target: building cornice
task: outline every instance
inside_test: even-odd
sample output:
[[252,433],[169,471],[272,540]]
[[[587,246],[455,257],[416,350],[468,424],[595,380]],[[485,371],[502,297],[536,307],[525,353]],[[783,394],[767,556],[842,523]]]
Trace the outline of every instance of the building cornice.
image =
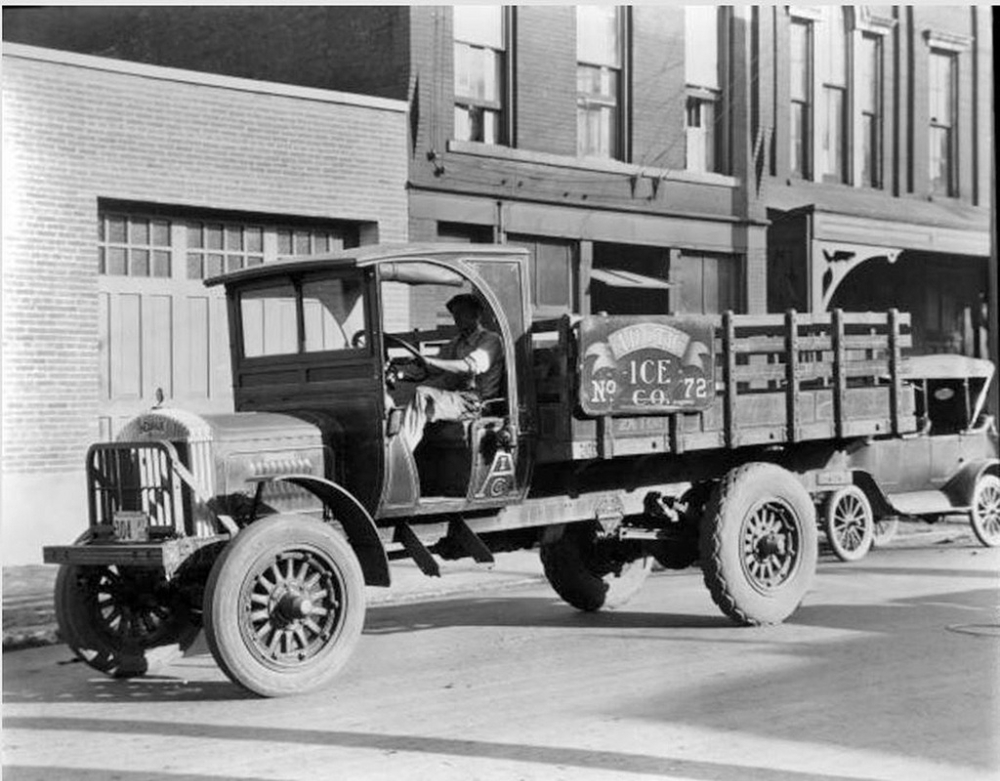
[[277,96],[393,112],[405,113],[407,109],[406,101],[266,81],[249,79],[102,57],[14,43],[2,42],[2,54],[4,59],[13,58],[36,61],[165,81],[259,94]]

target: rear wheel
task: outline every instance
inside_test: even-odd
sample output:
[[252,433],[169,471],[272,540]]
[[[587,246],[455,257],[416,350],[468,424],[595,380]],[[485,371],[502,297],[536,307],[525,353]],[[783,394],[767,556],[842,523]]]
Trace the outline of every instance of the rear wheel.
[[541,542],[540,553],[546,577],[556,592],[569,604],[582,611],[595,611],[601,609],[613,609],[623,606],[640,590],[652,568],[652,558],[647,556],[633,557],[626,555],[626,548],[620,543],[599,539],[597,524],[578,523],[566,526],[561,534],[553,530],[552,535]]
[[976,536],[985,547],[995,547],[1000,546],[1000,478],[992,474],[985,474],[978,479],[974,492],[970,517],[971,525]]
[[235,537],[214,564],[205,593],[205,623],[207,643],[217,663],[232,681],[261,696],[284,696],[317,689],[327,685],[349,658],[360,637],[365,615],[364,577],[352,548],[330,527],[317,521],[293,515],[279,515],[259,520]]
[[873,513],[870,502],[864,492],[855,485],[843,487],[830,495],[824,507],[824,530],[835,555],[841,560],[847,562],[860,560],[867,554],[871,546],[874,533]]
[[780,623],[798,607],[810,587],[816,566],[818,542],[814,507],[808,494],[797,479],[784,469],[770,463],[751,463],[731,470],[715,489],[702,519],[700,536],[701,560],[705,582],[721,611],[737,623],[755,625]]
[[898,531],[899,521],[898,517],[885,517],[876,520],[874,524],[872,545],[876,548],[886,547],[896,535]]
[[153,571],[114,566],[61,565],[57,576],[55,590],[55,611],[61,637],[75,654],[93,668],[114,677],[132,677],[150,673],[177,659],[196,637],[199,627],[190,610],[179,593],[159,574]]

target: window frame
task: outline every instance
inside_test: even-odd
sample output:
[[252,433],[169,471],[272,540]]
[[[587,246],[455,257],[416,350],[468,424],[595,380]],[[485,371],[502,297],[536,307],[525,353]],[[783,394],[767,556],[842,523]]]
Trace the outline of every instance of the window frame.
[[[513,62],[512,49],[514,38],[515,9],[511,6],[499,6],[501,27],[500,34],[501,48],[462,40],[455,34],[454,13],[460,6],[454,6],[452,12],[452,60],[453,118],[452,137],[458,141],[489,144],[495,146],[514,146],[513,105],[514,101],[512,68]],[[497,58],[497,100],[493,101],[460,94],[458,90],[458,47],[465,47],[471,50],[493,52]],[[496,114],[496,140],[460,136],[458,117],[460,111]],[[481,120],[481,128],[486,128]]]
[[[616,6],[614,8],[617,34],[617,66],[580,58],[579,43],[580,17],[579,6],[575,9],[577,42],[576,63],[577,86],[576,98],[577,157],[628,161],[631,153],[629,119],[630,93],[629,89],[631,42],[631,12],[629,6]],[[599,111],[611,108],[612,126],[614,137],[607,154],[592,151],[594,147],[589,133],[583,134],[580,130],[588,124],[582,120],[595,110]],[[581,73],[584,69],[595,70],[603,77],[606,73],[612,78],[616,93],[613,99],[590,92],[580,92]]]
[[[685,72],[685,130],[686,140],[685,169],[693,172],[726,174],[730,171],[728,128],[725,119],[727,111],[725,86],[728,82],[728,58],[730,13],[727,7],[715,5],[716,69],[714,85],[701,84],[688,80],[689,73]],[[692,167],[690,151],[692,146],[692,137],[701,136],[701,142],[704,146],[706,165],[702,168]],[[693,104],[697,106],[700,124],[696,126],[689,124]],[[688,42],[685,38],[685,70],[687,70]],[[703,133],[691,133],[696,129],[701,129]],[[705,116],[710,115],[710,122]]]
[[[884,90],[884,36],[861,28],[859,36],[854,39],[856,43],[854,61],[857,71],[855,103],[857,107],[857,129],[855,134],[856,166],[855,182],[857,186],[872,189],[884,189],[883,164]],[[870,85],[862,82],[865,41],[872,44],[872,72],[868,74],[872,81]],[[869,90],[872,96],[871,106],[867,107],[860,96]],[[871,146],[866,156],[865,143],[866,137]],[[866,119],[870,120],[870,130],[866,133]],[[871,172],[866,180],[865,173],[866,164]]]
[[[237,347],[239,360],[250,365],[260,363],[295,363],[335,359],[339,362],[351,363],[370,358],[374,353],[370,338],[360,347],[346,347],[342,349],[310,351],[306,349],[305,317],[303,299],[303,286],[310,282],[322,280],[354,278],[361,287],[361,299],[363,308],[365,334],[372,335],[372,294],[369,274],[355,270],[345,270],[339,273],[315,272],[300,274],[278,274],[243,284],[234,292],[233,299],[235,310],[232,320],[238,330]],[[247,356],[246,351],[246,337],[243,304],[244,293],[276,287],[283,284],[291,285],[295,293],[296,352]]]
[[[814,135],[815,73],[815,19],[802,16],[793,16],[790,22],[789,35],[789,101],[791,108],[789,116],[789,173],[792,178],[811,180],[815,169]],[[805,95],[796,98],[792,85],[798,80],[793,70],[792,45],[792,31],[796,27],[802,28],[804,36],[805,52],[802,60],[805,71],[799,79],[805,84]],[[793,115],[796,111],[796,106],[801,114],[801,167],[796,159],[796,143],[793,131],[794,124]]]
[[[928,188],[931,196],[958,197],[958,117],[959,61],[957,52],[942,48],[932,47],[928,55],[928,144]],[[933,71],[935,62],[948,62],[949,97],[946,122],[933,115],[934,109],[933,91],[934,85]],[[936,129],[945,131],[946,147],[947,179],[943,188],[934,185],[938,180],[934,175],[935,148],[934,139]]]

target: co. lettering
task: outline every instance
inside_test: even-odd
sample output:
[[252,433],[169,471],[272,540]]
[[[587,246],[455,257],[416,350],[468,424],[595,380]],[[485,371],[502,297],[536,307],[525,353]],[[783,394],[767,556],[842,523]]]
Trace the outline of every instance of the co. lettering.
[[666,391],[662,388],[655,388],[651,390],[636,389],[632,394],[632,403],[637,406],[663,406],[668,404],[670,400]]

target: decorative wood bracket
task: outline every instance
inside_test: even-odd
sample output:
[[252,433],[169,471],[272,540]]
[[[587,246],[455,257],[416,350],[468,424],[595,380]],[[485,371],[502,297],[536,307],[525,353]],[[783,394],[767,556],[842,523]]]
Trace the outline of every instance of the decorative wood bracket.
[[834,294],[842,281],[851,271],[864,262],[876,259],[885,259],[890,263],[895,263],[903,249],[823,241],[817,242],[817,262],[822,289],[822,294],[820,312],[828,309]]

